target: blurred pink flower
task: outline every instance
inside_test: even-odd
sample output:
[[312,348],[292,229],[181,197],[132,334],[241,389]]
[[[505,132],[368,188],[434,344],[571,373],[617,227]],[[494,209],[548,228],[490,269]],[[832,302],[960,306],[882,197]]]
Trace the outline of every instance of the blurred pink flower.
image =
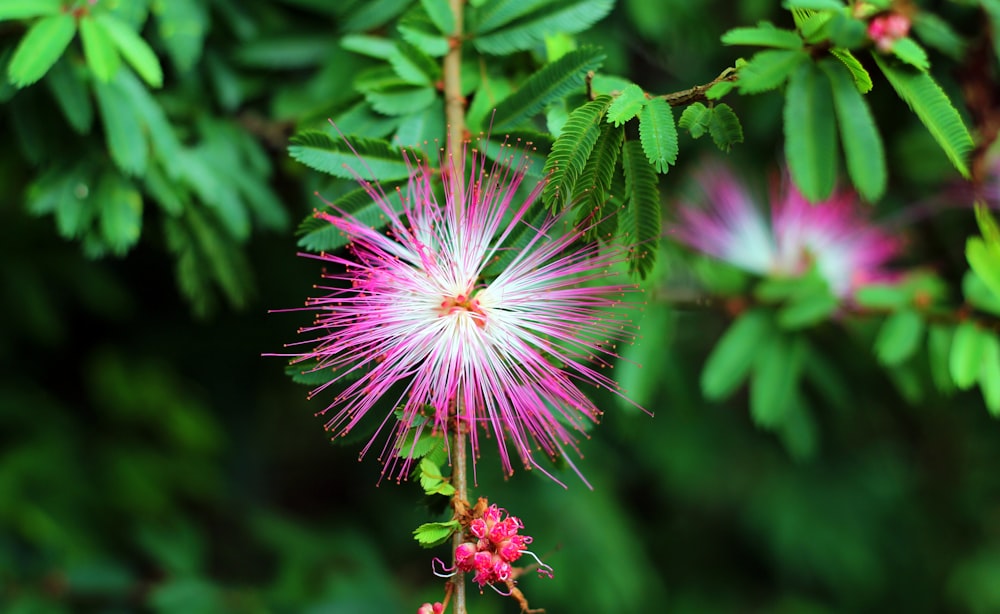
[[900,252],[901,242],[870,222],[854,195],[848,191],[838,191],[825,201],[811,205],[787,178],[781,186],[773,185],[771,192],[771,215],[769,220],[748,189],[726,167],[712,166],[698,173],[697,180],[707,199],[707,208],[699,208],[690,202],[680,203],[679,223],[672,231],[673,236],[690,247],[758,275],[798,276],[815,266],[834,294],[845,299],[859,286],[893,278],[883,266]]
[[[527,155],[514,162],[514,155],[488,166],[483,154],[473,149],[471,178],[462,167],[455,172],[465,180],[464,202],[455,202],[450,194],[454,173],[444,173],[445,205],[439,204],[434,185],[435,172],[424,161],[412,162],[409,186],[401,192],[402,211],[395,210],[380,186],[360,181],[388,221],[388,231],[377,231],[347,213],[317,214],[350,238],[349,255],[321,254],[318,258],[332,265],[322,296],[309,300],[305,308],[317,312],[314,324],[299,331],[311,337],[294,345],[309,345],[291,361],[316,365],[305,370],[332,372],[332,380],[312,392],[346,384],[324,411],[333,414],[325,428],[337,435],[348,435],[383,396],[401,411],[401,420],[385,414],[379,431],[389,426],[392,432],[380,456],[387,471],[402,479],[411,463],[408,437],[429,428],[448,437],[457,417],[468,431],[476,460],[483,431],[497,442],[504,471],[513,472],[511,456],[517,456],[526,468],[538,467],[534,454],[566,458],[567,447],[576,450],[576,433],[583,433],[587,422],[597,422],[601,413],[577,385],[582,384],[618,391],[616,383],[600,371],[611,364],[617,342],[632,339],[631,324],[614,310],[633,286],[606,283],[623,254],[581,242],[581,234],[564,218],[551,218],[535,228],[525,218],[543,187],[540,183],[523,201],[515,196],[528,164]],[[501,245],[520,230],[527,230],[526,240],[513,256]],[[491,278],[483,271],[500,257],[511,257],[506,267]]]
[[886,53],[890,52],[896,41],[900,40],[908,35],[911,25],[910,19],[905,15],[898,13],[887,13],[874,18],[868,23],[867,33],[869,37],[875,44],[879,51]]

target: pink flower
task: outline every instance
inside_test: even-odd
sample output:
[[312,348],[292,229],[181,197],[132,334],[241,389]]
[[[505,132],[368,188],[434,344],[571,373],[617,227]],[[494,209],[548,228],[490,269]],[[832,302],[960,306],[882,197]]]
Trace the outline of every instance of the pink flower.
[[775,186],[771,193],[771,215],[770,224],[748,190],[724,167],[710,167],[698,174],[698,180],[707,198],[708,210],[699,209],[690,203],[682,203],[679,209],[680,223],[672,230],[675,237],[692,248],[759,275],[799,276],[814,266],[836,296],[845,299],[859,286],[892,278],[882,267],[900,251],[900,241],[870,223],[853,194],[841,190],[823,202],[811,205],[787,179],[782,188]]
[[438,601],[433,604],[425,603],[418,608],[417,614],[442,614],[444,611],[444,605]]
[[896,41],[907,36],[911,25],[910,19],[906,16],[898,13],[887,13],[874,18],[869,22],[867,33],[878,49],[884,53],[890,52]]
[[[401,420],[385,414],[379,432],[389,424],[392,432],[380,458],[386,463],[382,471],[404,476],[411,462],[403,441],[428,429],[447,435],[458,419],[468,430],[474,459],[478,458],[481,429],[496,440],[504,471],[513,472],[511,456],[517,456],[526,468],[539,467],[533,454],[567,458],[567,447],[576,450],[576,437],[602,414],[578,386],[582,384],[618,391],[617,384],[600,370],[611,365],[617,342],[632,339],[631,324],[614,310],[635,286],[606,283],[623,254],[585,243],[564,215],[531,227],[528,216],[542,188],[540,183],[523,199],[516,196],[528,163],[525,155],[515,165],[513,156],[488,166],[484,155],[473,149],[471,177],[466,177],[464,167],[444,174],[444,205],[436,197],[435,172],[422,161],[411,162],[411,178],[396,208],[379,186],[360,181],[387,220],[388,231],[378,231],[345,212],[316,214],[350,238],[349,254],[315,256],[330,265],[322,296],[309,300],[305,309],[317,312],[314,324],[299,331],[311,337],[295,345],[311,346],[293,357],[292,363],[314,363],[307,370],[333,373],[332,381],[314,390],[313,395],[332,385],[346,385],[324,411],[333,414],[325,427],[337,436],[350,433],[383,396],[401,411]],[[462,203],[451,198],[451,182],[462,176],[465,187]],[[518,252],[510,254],[503,242],[525,230]],[[510,258],[505,268],[495,272],[486,270],[499,258]]]

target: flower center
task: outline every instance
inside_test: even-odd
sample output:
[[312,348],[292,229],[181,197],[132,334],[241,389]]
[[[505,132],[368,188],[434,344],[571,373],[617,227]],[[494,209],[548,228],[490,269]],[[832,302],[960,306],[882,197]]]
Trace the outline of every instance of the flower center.
[[465,294],[459,294],[458,296],[452,297],[445,297],[441,304],[439,311],[440,316],[445,316],[460,312],[464,312],[468,313],[473,317],[475,324],[481,328],[485,327],[486,323],[486,313],[482,308],[478,299]]

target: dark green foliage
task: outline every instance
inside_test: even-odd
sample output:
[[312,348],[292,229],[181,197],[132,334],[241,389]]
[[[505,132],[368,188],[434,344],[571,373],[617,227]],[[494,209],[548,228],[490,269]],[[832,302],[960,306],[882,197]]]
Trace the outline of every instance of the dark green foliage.
[[580,88],[588,71],[593,71],[599,69],[605,54],[593,48],[583,48],[569,53],[552,63],[547,65],[524,81],[520,88],[497,104],[493,120],[493,129],[499,131],[517,127],[536,115],[551,103],[562,98]]
[[835,122],[829,120],[834,116],[834,106],[829,81],[821,70],[812,63],[800,63],[790,77],[784,110],[785,156],[793,179],[808,199],[816,201],[828,198],[833,191],[837,177],[836,134]]

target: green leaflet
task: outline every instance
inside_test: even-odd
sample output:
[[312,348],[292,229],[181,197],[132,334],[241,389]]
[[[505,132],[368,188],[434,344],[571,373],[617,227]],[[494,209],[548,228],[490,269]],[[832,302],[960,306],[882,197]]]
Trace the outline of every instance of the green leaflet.
[[97,188],[96,198],[101,208],[100,221],[101,236],[115,255],[123,255],[141,238],[143,203],[141,195],[132,182],[115,172],[104,174]]
[[799,65],[790,78],[786,94],[784,113],[785,155],[793,179],[806,198],[815,203],[829,197],[834,189],[837,172],[836,138],[834,122],[829,121],[834,112],[829,82],[820,69],[810,61]]
[[381,140],[354,136],[350,136],[350,145],[342,139],[338,140],[325,133],[316,131],[304,131],[292,137],[289,152],[293,158],[314,169],[337,177],[354,178],[352,168],[362,177],[369,180],[388,181],[403,179],[409,176],[409,169],[403,157],[402,151]]
[[455,28],[454,14],[449,3],[438,0],[420,0],[420,3],[433,23],[442,34],[450,35],[454,32]]
[[145,131],[136,109],[118,81],[107,83],[94,80],[93,85],[94,92],[104,128],[107,143],[112,159],[119,168],[127,174],[135,176],[142,175],[145,171],[148,158],[148,145]]
[[118,50],[124,58],[151,87],[161,87],[163,79],[162,69],[158,59],[150,46],[128,24],[109,14],[101,14],[94,18],[96,22],[112,42],[116,45]]
[[975,205],[975,211],[978,224],[983,237],[971,237],[967,240],[965,250],[966,258],[971,268],[996,297],[1000,297],[1000,229],[986,205],[978,201]]
[[654,266],[661,229],[661,205],[656,174],[645,158],[641,144],[635,141],[625,140],[622,151],[622,165],[625,179],[626,209],[622,216],[622,222],[630,250],[628,259],[630,271],[644,277]]
[[525,4],[521,2],[492,2],[479,11],[480,15],[489,14],[490,18],[477,20],[470,33],[473,45],[482,53],[493,55],[503,55],[531,48],[542,43],[545,36],[560,32],[572,34],[585,30],[608,14],[614,4],[614,0],[564,0],[556,2],[534,3],[535,8],[525,14],[519,7],[500,16],[502,8]]
[[965,52],[966,44],[960,35],[954,30],[950,24],[933,13],[926,11],[920,11],[913,17],[913,29],[920,39],[929,46],[941,52],[954,60],[960,60]]
[[853,183],[861,195],[870,202],[878,201],[885,192],[887,181],[886,160],[882,142],[870,110],[866,102],[858,91],[848,70],[841,63],[832,61],[821,61],[820,66],[829,78],[832,89],[834,106],[848,172]]
[[756,27],[741,27],[730,30],[722,35],[721,40],[725,45],[741,45],[771,47],[785,49],[800,49],[803,45],[802,39],[796,32],[777,28],[770,24]]
[[592,154],[588,160],[575,187],[575,193],[572,200],[579,209],[578,220],[587,231],[585,235],[586,240],[602,239],[608,241],[616,230],[617,216],[610,210],[617,205],[617,201],[613,202],[609,193],[614,173],[624,139],[624,129],[604,122],[601,127],[601,132]]
[[108,82],[114,77],[121,65],[121,58],[113,40],[95,18],[90,16],[85,16],[79,20],[80,36],[87,64],[93,74],[99,81]]
[[713,141],[720,150],[728,152],[734,144],[743,142],[743,130],[739,119],[728,104],[722,103],[711,107],[708,128]]
[[971,388],[977,380],[986,348],[988,333],[979,329],[973,322],[965,321],[957,326],[952,340],[949,358],[949,371],[956,386],[960,389],[965,390]]
[[924,321],[920,314],[912,309],[903,309],[892,314],[885,320],[875,340],[874,350],[879,362],[886,366],[896,366],[900,365],[910,358],[918,349],[924,333]]
[[179,72],[185,73],[192,69],[201,57],[204,39],[209,28],[209,21],[206,7],[196,0],[171,0],[167,2],[158,2],[153,5],[153,11],[156,18],[158,33],[171,60]]
[[988,410],[992,416],[996,417],[1000,416],[1000,342],[994,333],[985,333],[984,348],[978,378],[982,395]]
[[803,344],[800,339],[779,334],[770,336],[758,350],[750,380],[750,409],[753,420],[759,426],[771,429],[781,427],[791,412],[795,410],[798,380],[802,366]]
[[62,0],[5,0],[0,6],[0,20],[25,19],[47,15],[52,15],[60,12],[62,5]]
[[685,108],[677,123],[680,128],[688,130],[692,137],[696,139],[700,138],[709,128],[713,113],[710,109],[700,102],[695,102]]
[[850,72],[856,87],[861,94],[865,94],[871,90],[873,86],[869,73],[849,50],[834,48],[829,53],[839,60]]
[[39,20],[31,27],[20,41],[8,66],[8,75],[11,82],[20,89],[41,79],[63,54],[76,32],[76,22],[70,14],[61,13],[51,15]]
[[608,110],[607,117],[607,121],[612,123],[616,126],[620,126],[635,117],[643,108],[647,100],[645,93],[638,85],[633,84],[629,84],[614,99]]
[[961,117],[944,92],[928,73],[895,66],[876,53],[872,53],[876,62],[900,98],[904,100],[916,114],[963,177],[969,178],[969,171],[965,159],[973,146],[973,140]]
[[[388,222],[383,210],[364,188],[358,188],[332,200],[336,208],[326,205],[319,210],[338,216],[342,212],[352,215],[362,223],[376,229],[384,227]],[[295,233],[299,235],[298,245],[307,250],[315,252],[330,251],[341,248],[349,242],[348,237],[328,221],[313,215],[304,219]],[[384,184],[383,189],[395,210],[401,210],[401,204],[395,188],[398,184]]]
[[675,165],[678,153],[678,138],[671,107],[663,98],[652,98],[646,102],[639,114],[639,124],[640,140],[644,152],[651,163],[658,173],[667,173],[670,165]]
[[441,522],[425,523],[419,526],[413,533],[416,540],[422,547],[431,548],[444,544],[451,536],[456,531],[460,529],[460,525],[457,519],[445,522]]
[[587,73],[600,67],[605,57],[602,52],[592,47],[585,47],[566,54],[556,61],[546,65],[526,80],[519,89],[498,103],[493,120],[493,129],[504,130],[515,127],[539,113],[550,103],[567,95],[583,85]]
[[567,206],[568,200],[574,192],[576,183],[592,151],[600,133],[600,126],[604,114],[611,102],[611,97],[605,95],[583,105],[572,112],[567,120],[559,137],[555,142],[542,173],[550,178],[543,191],[544,202],[553,212],[557,212]]
[[893,55],[901,61],[911,65],[922,71],[927,71],[930,67],[929,60],[925,51],[912,38],[905,37],[894,42],[891,50]]
[[739,80],[736,85],[741,94],[754,94],[778,88],[784,83],[798,66],[810,58],[804,50],[765,50],[757,53],[745,64],[739,70]]
[[406,82],[412,84],[434,87],[436,83],[441,77],[441,69],[438,62],[434,61],[417,47],[404,41],[398,41],[387,59],[398,76]]
[[745,312],[733,322],[712,349],[701,372],[700,383],[702,392],[706,399],[720,401],[726,398],[741,385],[748,375],[760,349],[769,337],[775,333],[769,312],[764,309],[756,309]]

